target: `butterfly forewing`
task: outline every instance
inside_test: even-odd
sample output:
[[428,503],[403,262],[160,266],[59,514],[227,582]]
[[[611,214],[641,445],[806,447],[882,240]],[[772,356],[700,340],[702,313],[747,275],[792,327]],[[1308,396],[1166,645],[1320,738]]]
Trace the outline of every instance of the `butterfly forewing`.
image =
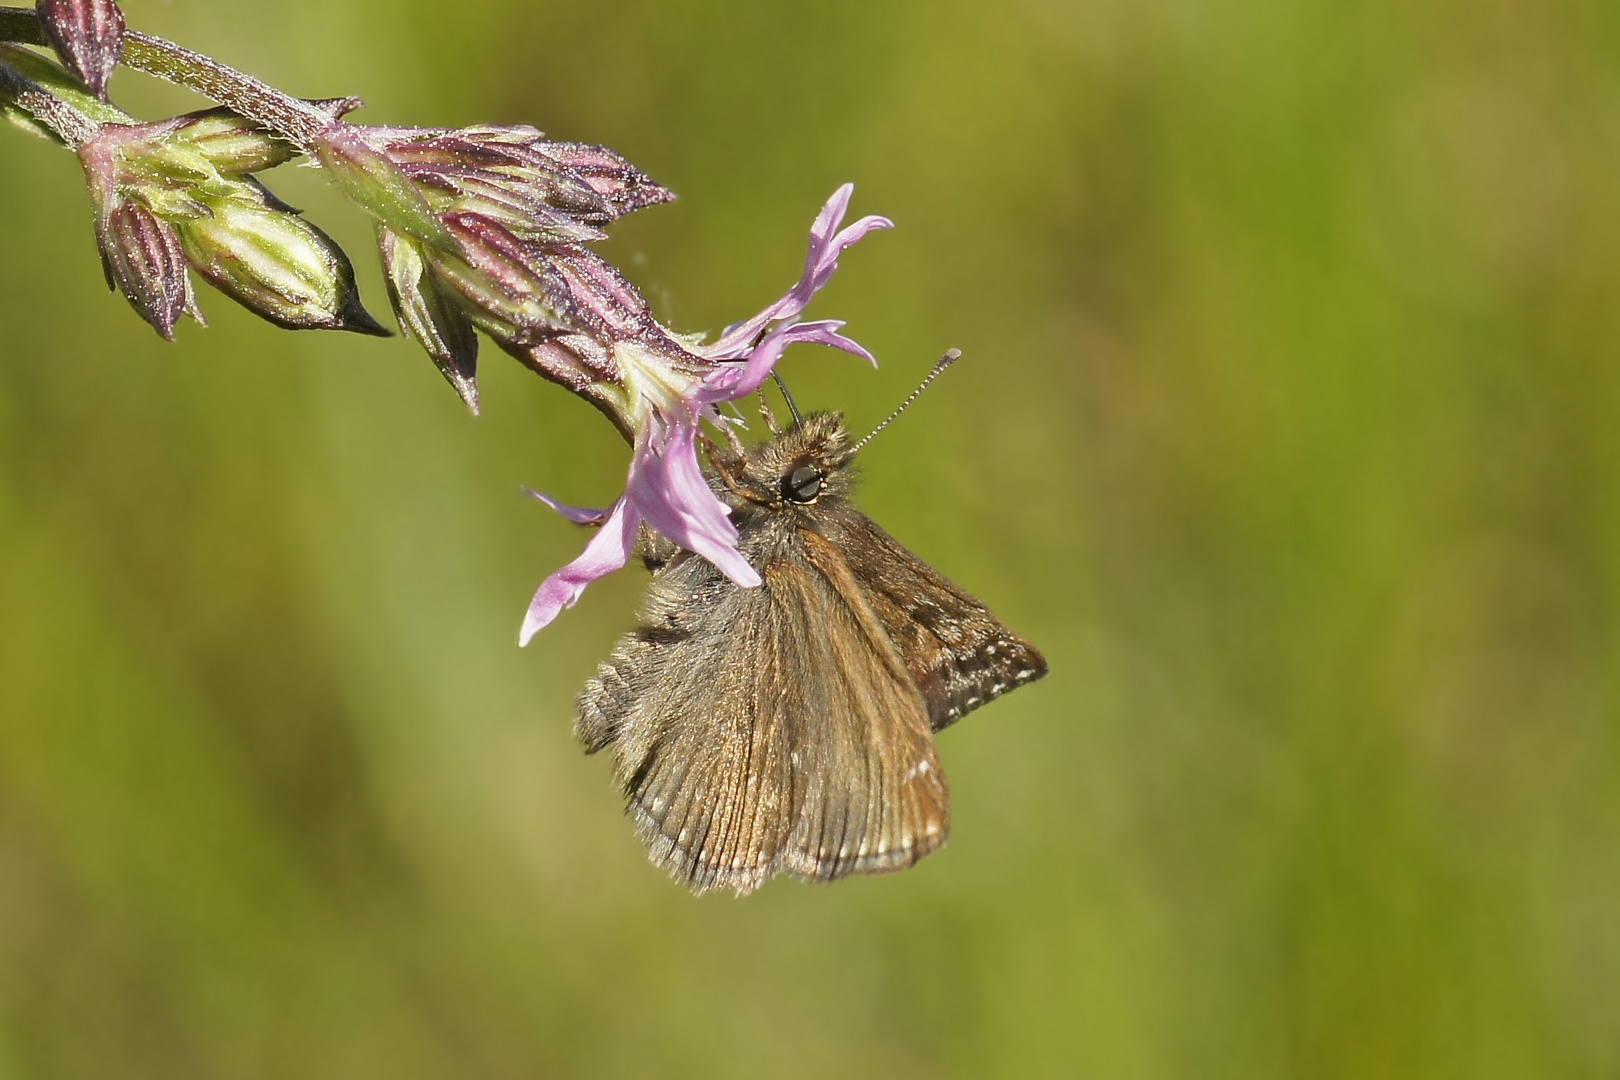
[[801,538],[803,559],[781,562],[766,583],[777,594],[777,605],[807,637],[796,651],[807,689],[796,694],[805,719],[789,728],[794,733],[794,774],[802,785],[793,832],[783,852],[783,869],[805,878],[827,881],[851,872],[872,873],[908,866],[944,842],[948,825],[948,795],[922,700],[881,624],[837,548],[821,536],[809,532]]
[[820,527],[838,546],[925,700],[934,731],[942,729],[973,709],[1018,686],[1043,676],[1048,668],[1041,653],[1012,633],[983,605],[909,551],[847,501],[825,512]]

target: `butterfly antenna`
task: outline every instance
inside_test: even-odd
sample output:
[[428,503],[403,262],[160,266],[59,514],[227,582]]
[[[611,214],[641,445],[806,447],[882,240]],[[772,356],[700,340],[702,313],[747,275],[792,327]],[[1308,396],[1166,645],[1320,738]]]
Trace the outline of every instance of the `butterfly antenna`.
[[797,427],[802,425],[802,417],[782,378],[773,370],[771,375],[782,394]]
[[941,357],[921,383],[901,404],[892,414],[851,448],[851,455],[857,452],[888,426],[913,404],[935,379],[957,360],[961,357],[961,351],[953,347]]

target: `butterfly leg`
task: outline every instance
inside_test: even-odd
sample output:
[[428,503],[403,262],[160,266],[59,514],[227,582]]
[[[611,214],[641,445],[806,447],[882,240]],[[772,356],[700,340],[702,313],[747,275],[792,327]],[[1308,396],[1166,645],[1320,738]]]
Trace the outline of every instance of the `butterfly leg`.
[[757,393],[759,404],[759,411],[762,419],[773,436],[780,435],[782,431],[774,415],[769,408],[763,388],[760,388]]
[[[737,479],[728,466],[726,458],[720,454],[712,440],[704,432],[699,432],[697,439],[699,445],[703,448],[705,455],[721,480],[730,491],[740,497],[747,497],[738,484]],[[734,442],[738,439],[735,433],[728,428],[727,433]]]

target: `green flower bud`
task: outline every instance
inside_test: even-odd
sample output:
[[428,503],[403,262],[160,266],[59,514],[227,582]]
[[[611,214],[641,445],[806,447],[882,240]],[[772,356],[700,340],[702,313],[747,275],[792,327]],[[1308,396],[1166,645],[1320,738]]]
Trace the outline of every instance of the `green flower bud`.
[[478,412],[476,365],[479,347],[475,328],[459,301],[429,264],[417,242],[384,229],[379,229],[379,248],[394,310],[404,331],[423,347],[445,378],[474,413]]
[[290,162],[303,153],[293,144],[272,134],[268,130],[228,109],[219,108],[193,113],[181,118],[171,137],[177,142],[185,144],[203,156],[218,172],[238,176],[259,172]]
[[398,166],[365,142],[358,128],[334,122],[317,140],[314,154],[341,192],[392,231],[415,238],[418,242],[450,249],[453,244],[419,190]]
[[191,267],[226,295],[272,323],[290,329],[337,329],[384,336],[388,333],[360,305],[352,266],[343,251],[321,230],[260,195],[256,201],[244,196],[209,203],[210,213],[176,224],[181,246]]

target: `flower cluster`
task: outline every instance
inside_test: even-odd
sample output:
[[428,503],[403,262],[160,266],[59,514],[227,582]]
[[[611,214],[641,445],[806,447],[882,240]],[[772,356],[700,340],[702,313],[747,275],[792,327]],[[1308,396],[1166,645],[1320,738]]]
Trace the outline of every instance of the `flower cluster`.
[[215,109],[145,124],[76,87],[68,74],[41,55],[13,45],[0,45],[0,65],[51,95],[83,122],[70,142],[84,170],[95,213],[97,240],[108,280],[161,335],[170,339],[182,313],[201,319],[187,269],[264,319],[288,329],[328,329],[387,334],[361,306],[351,262],[332,238],[277,199],[251,175],[298,157],[298,148],[228,109]]
[[[254,174],[307,155],[339,191],[373,218],[395,315],[475,413],[479,336],[600,408],[633,446],[625,492],[605,510],[579,510],[539,496],[572,520],[601,528],[580,557],[545,579],[529,608],[519,639],[524,643],[579,597],[588,583],[626,563],[642,525],[708,560],[739,586],[757,586],[761,578],[738,551],[738,533],[699,462],[700,424],[721,422],[716,407],[756,391],[790,344],[822,344],[873,360],[834,320],[804,321],[801,315],[849,246],[890,221],[871,215],[843,228],[853,188],[840,187],[814,221],[803,275],[777,302],[707,342],[662,327],[635,286],[589,247],[616,218],[675,197],[609,148],[547,139],[533,127],[401,128],[349,124],[343,117],[359,100],[303,101],[174,44],[127,30],[115,0],[40,0],[34,12],[0,7],[0,43],[0,71],[0,111],[75,150],[86,172],[108,281],[166,338],[184,313],[198,316],[190,272],[280,327],[386,333],[361,307],[349,259],[327,235],[272,196]],[[107,102],[108,80],[121,63],[204,92],[226,108],[141,124]],[[51,46],[66,68],[23,46]]]
[[317,137],[315,155],[345,191],[375,217],[397,315],[467,402],[476,409],[477,330],[535,371],[592,401],[612,419],[634,446],[625,494],[608,510],[582,510],[539,496],[572,520],[601,528],[579,558],[547,578],[532,600],[519,637],[523,644],[579,597],[588,583],[626,563],[642,523],[671,541],[706,558],[738,585],[756,587],[761,579],[737,550],[738,533],[705,476],[696,451],[700,420],[717,421],[716,405],[753,393],[790,344],[826,344],[871,360],[871,353],[841,333],[842,322],[799,319],[812,297],[829,279],[843,250],[889,220],[871,215],[841,230],[853,189],[849,184],[834,193],[814,223],[803,275],[780,300],[706,344],[661,326],[634,285],[585,245],[602,237],[601,227],[624,214],[674,197],[606,148],[548,141],[533,128],[407,129],[366,128],[337,124]]
[[251,173],[288,159],[295,151],[234,114],[216,110],[152,124],[105,124],[76,150],[85,170],[95,208],[98,241],[109,278],[148,322],[169,339],[182,311],[200,319],[186,270],[188,266],[219,290],[268,321],[288,329],[332,329],[387,334],[361,305],[350,261],[334,241],[251,178]]
[[334,123],[317,138],[316,155],[338,183],[377,218],[380,250],[400,324],[420,343],[464,400],[476,411],[477,329],[545,376],[579,391],[604,374],[557,363],[547,346],[600,317],[600,305],[581,299],[580,279],[603,279],[607,265],[580,245],[603,238],[602,226],[627,213],[674,198],[613,151],[585,144],[550,141],[532,127],[480,127],[455,130],[373,128]]

